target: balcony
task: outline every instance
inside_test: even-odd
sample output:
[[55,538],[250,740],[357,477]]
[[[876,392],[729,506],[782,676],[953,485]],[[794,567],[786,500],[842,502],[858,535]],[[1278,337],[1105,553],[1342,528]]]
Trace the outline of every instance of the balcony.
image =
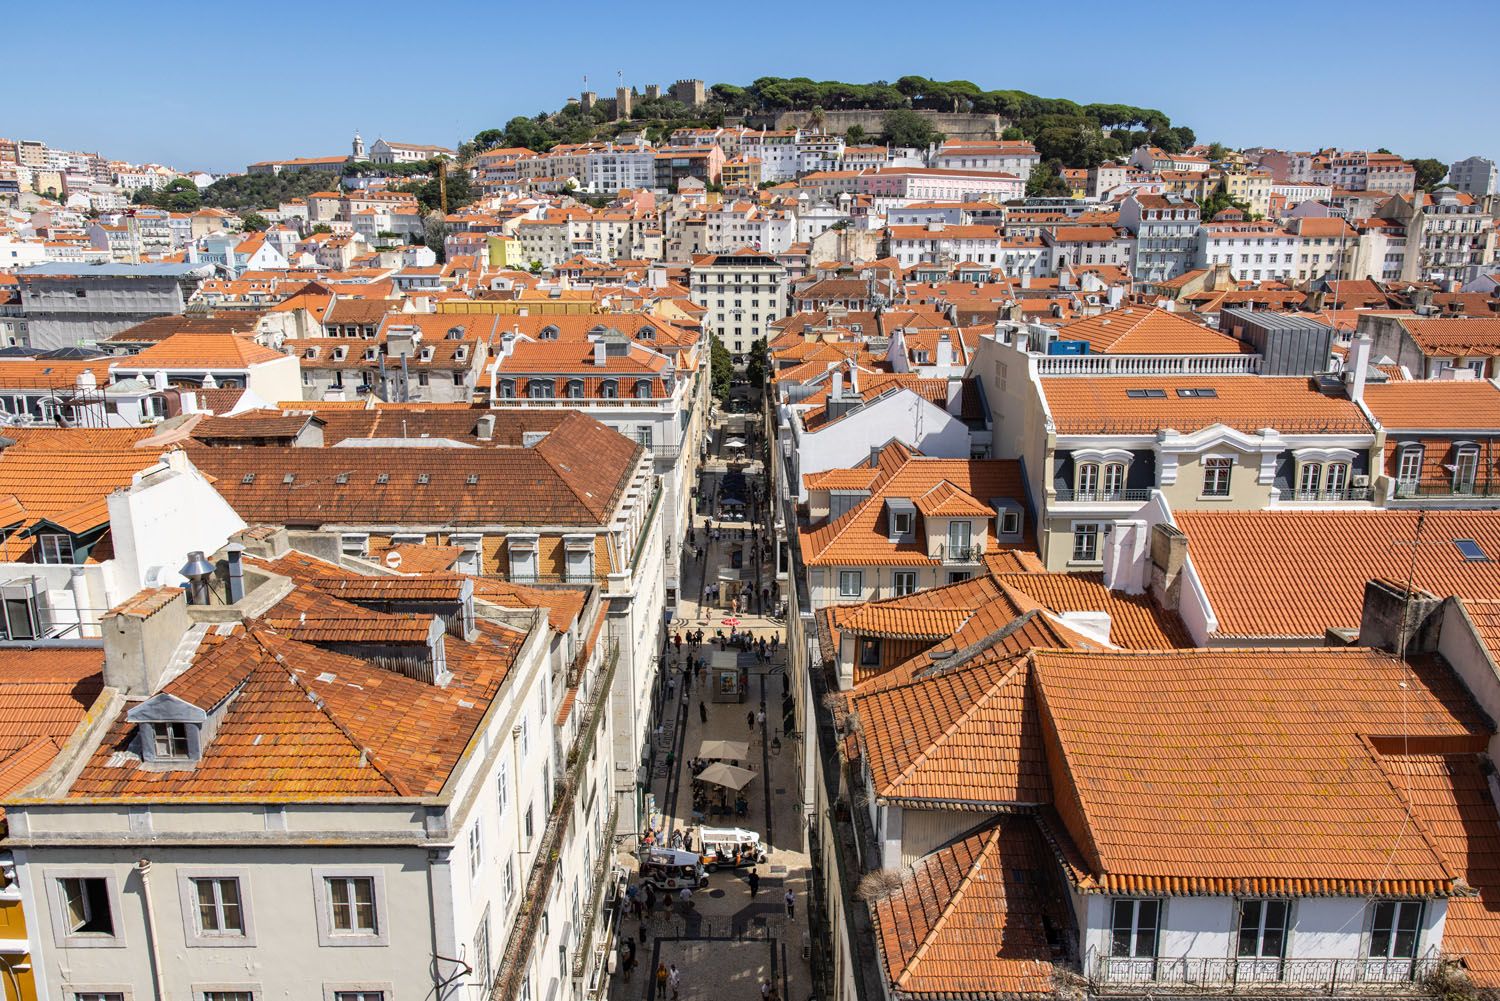
[[1325,490],[1295,490],[1284,493],[1279,499],[1284,502],[1307,503],[1327,503],[1366,502],[1372,499],[1372,492],[1368,487],[1348,488]]
[[1500,483],[1456,483],[1452,481],[1408,481],[1396,480],[1394,497],[1397,499],[1432,498],[1446,498],[1456,500],[1493,498],[1500,497]]
[[940,544],[935,557],[945,564],[976,564],[981,561],[984,553],[984,547],[979,545],[970,545],[956,546],[945,544]]
[[1263,358],[1257,354],[1131,356],[1101,355],[1044,355],[1035,357],[1039,376],[1095,376],[1099,375],[1180,376],[1259,374]]
[[1055,501],[1063,503],[1142,503],[1150,499],[1153,488],[1080,491],[1064,488],[1055,490]]
[[1090,972],[1094,991],[1100,994],[1274,994],[1303,995],[1312,990],[1322,994],[1416,995],[1426,993],[1425,980],[1439,969],[1440,959],[1296,959],[1178,958],[1148,959],[1097,957]]

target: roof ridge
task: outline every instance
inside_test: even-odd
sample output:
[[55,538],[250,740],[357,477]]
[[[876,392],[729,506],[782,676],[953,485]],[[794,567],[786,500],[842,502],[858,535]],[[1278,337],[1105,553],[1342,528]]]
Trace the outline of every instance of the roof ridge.
[[[284,670],[291,681],[332,725],[358,750],[372,768],[402,797],[412,797],[416,794],[399,778],[382,767],[376,754],[372,749],[365,747],[355,734],[328,709],[325,699],[313,690],[260,635],[258,627],[247,628],[247,634]],[[297,642],[289,639],[285,642]]]
[[[1020,667],[1019,663],[1013,663],[999,677],[986,684],[983,691],[969,700],[967,706],[959,712],[939,734],[927,743],[927,748],[919,752],[896,777],[886,784],[887,789],[894,789],[912,775],[918,767],[925,763],[936,749],[945,745],[961,725],[970,719],[982,708],[987,706],[991,697],[1000,689],[1008,685]],[[929,680],[942,680],[950,676],[945,674]]]

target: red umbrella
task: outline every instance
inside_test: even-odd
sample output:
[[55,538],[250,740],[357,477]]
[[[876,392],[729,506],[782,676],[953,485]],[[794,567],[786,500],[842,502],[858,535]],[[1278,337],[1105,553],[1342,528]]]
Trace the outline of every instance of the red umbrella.
[[733,627],[738,625],[740,622],[739,618],[731,617],[722,620],[722,624]]

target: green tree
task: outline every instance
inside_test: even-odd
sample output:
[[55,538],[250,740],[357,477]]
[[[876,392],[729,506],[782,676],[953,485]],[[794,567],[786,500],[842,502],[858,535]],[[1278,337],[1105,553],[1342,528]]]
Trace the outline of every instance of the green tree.
[[1203,221],[1209,221],[1220,212],[1232,208],[1240,210],[1247,219],[1252,217],[1250,206],[1246,202],[1232,198],[1228,193],[1225,183],[1221,181],[1208,198],[1198,200],[1200,211],[1200,216]]
[[1013,125],[1005,128],[1002,133],[1001,139],[1005,141],[1022,141],[1026,139],[1026,135],[1023,129]]
[[750,385],[759,391],[764,389],[768,367],[766,344],[764,338],[757,338],[751,346],[748,355],[746,377]]
[[1208,158],[1212,161],[1217,162],[1223,160],[1228,151],[1224,145],[1218,142],[1214,142],[1209,145],[1208,152]]
[[1026,192],[1027,197],[1065,197],[1071,194],[1069,187],[1060,174],[1061,164],[1056,160],[1049,160],[1039,164],[1033,169],[1027,181]]
[[850,126],[846,131],[845,138],[846,143],[850,145],[859,145],[864,143],[868,137],[863,127],[857,124]]
[[310,232],[314,234],[325,233],[332,233],[333,229],[329,224],[320,223],[313,226]]
[[923,148],[943,141],[943,135],[933,129],[926,119],[909,109],[895,109],[887,112],[883,117],[882,125],[886,141],[893,146]]
[[1419,190],[1430,191],[1440,184],[1447,175],[1448,169],[1444,162],[1431,158],[1416,158],[1408,161],[1414,168],[1416,172],[1416,185]]
[[713,396],[721,402],[729,399],[732,370],[732,356],[717,334],[713,334],[711,342],[711,391]]
[[252,232],[261,232],[267,230],[270,226],[270,221],[263,215],[253,212],[249,212],[241,215],[244,230]]
[[164,186],[156,189],[139,188],[131,198],[135,203],[153,206],[175,212],[193,212],[203,205],[203,194],[194,182],[186,178],[175,178]]

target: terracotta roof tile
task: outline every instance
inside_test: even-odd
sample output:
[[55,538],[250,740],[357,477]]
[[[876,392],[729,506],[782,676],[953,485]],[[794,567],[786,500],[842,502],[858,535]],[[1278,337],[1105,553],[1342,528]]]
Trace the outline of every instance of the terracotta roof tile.
[[1466,381],[1412,380],[1366,385],[1363,399],[1366,406],[1385,429],[1396,430],[1472,430],[1491,433],[1500,426],[1500,388],[1486,380]]
[[[1168,427],[1184,434],[1220,424],[1251,434],[1268,427],[1285,432],[1373,433],[1369,423],[1351,400],[1321,394],[1308,379],[1240,375],[1217,377],[1053,377],[1040,380],[1058,434],[1149,434]],[[1214,396],[1182,396],[1178,390],[1213,390]],[[1165,395],[1145,397],[1127,395],[1137,390],[1158,391]]]
[[1410,812],[1380,762],[1373,742],[1400,735],[1446,741],[1454,751],[1483,751],[1491,728],[1451,669],[1436,660],[1415,661],[1408,667],[1378,650],[1300,648],[1149,653],[1037,651],[1031,655],[1059,814],[1085,865],[1072,875],[1081,888],[1117,892],[1446,895],[1459,876]]
[[[1426,511],[1419,545],[1414,547],[1420,512],[1395,510],[1344,511],[1178,512],[1176,523],[1187,533],[1189,558],[1203,585],[1217,623],[1217,635],[1227,637],[1320,637],[1330,628],[1359,628],[1366,582],[1377,577],[1405,582],[1410,571],[1415,586],[1441,596],[1456,594],[1465,598],[1500,599],[1500,511]],[[1466,560],[1454,544],[1455,539],[1474,539],[1490,559]]]
[[1093,353],[1126,354],[1237,354],[1250,352],[1249,346],[1233,337],[1208,328],[1179,313],[1157,308],[1126,307],[1067,323],[1058,329],[1057,335],[1060,340],[1081,340],[1087,342]]
[[237,369],[286,357],[282,353],[245,338],[230,334],[177,333],[136,354],[115,360],[117,370],[132,371],[165,368],[189,369],[202,368],[224,368]]

